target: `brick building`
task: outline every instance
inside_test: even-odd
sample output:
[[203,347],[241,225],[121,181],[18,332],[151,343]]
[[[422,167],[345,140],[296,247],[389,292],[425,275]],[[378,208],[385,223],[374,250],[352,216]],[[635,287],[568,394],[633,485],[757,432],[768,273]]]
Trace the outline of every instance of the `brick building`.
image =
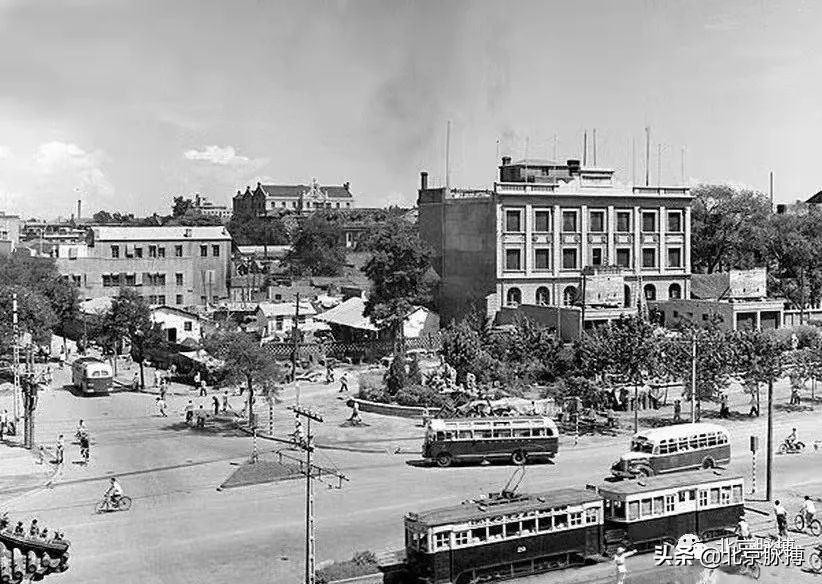
[[225,227],[183,227],[94,226],[88,230],[87,241],[71,254],[56,258],[57,268],[62,275],[69,278],[78,286],[81,299],[116,296],[121,287],[132,287],[152,305],[194,306],[228,299],[228,286],[231,239]]
[[322,186],[314,178],[310,185],[264,185],[259,182],[254,190],[249,187],[243,192],[238,190],[233,199],[233,213],[240,214],[263,216],[286,212],[300,213],[309,212],[319,209],[346,209],[354,207],[354,198],[348,182],[340,186]]

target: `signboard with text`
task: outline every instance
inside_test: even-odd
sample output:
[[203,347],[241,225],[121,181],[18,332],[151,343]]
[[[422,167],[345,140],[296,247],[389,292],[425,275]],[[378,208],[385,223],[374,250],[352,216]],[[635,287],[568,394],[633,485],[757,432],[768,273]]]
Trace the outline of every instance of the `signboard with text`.
[[612,306],[616,307],[624,305],[624,279],[622,275],[617,273],[604,274],[600,273],[591,276],[587,276],[585,287],[585,304],[588,306]]
[[767,275],[766,268],[756,268],[747,270],[731,270],[729,273],[729,289],[727,297],[732,298],[764,298],[766,295],[766,285]]

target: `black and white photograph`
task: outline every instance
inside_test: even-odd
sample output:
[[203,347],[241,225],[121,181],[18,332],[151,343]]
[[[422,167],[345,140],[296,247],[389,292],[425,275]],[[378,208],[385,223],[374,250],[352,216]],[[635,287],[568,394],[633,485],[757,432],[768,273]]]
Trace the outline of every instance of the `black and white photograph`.
[[0,584],[667,584],[822,583],[822,274],[822,102],[822,2],[799,0],[0,0]]

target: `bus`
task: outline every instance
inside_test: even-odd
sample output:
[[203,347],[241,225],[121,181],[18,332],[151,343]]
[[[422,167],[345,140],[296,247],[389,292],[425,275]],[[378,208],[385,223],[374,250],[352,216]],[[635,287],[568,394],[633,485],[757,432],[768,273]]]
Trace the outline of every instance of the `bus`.
[[108,394],[111,390],[113,383],[113,374],[111,366],[106,362],[93,357],[82,357],[75,360],[72,365],[72,383],[83,395]]
[[510,459],[513,464],[523,465],[531,458],[552,458],[557,454],[559,434],[556,424],[549,417],[530,416],[524,417],[468,418],[433,419],[428,422],[421,454],[425,460],[436,463],[439,467],[447,467],[456,461],[487,461],[491,459]]
[[728,430],[719,425],[708,423],[686,423],[642,431],[633,436],[630,447],[630,451],[624,454],[612,465],[611,474],[618,478],[634,478],[638,476],[652,476],[658,474],[703,468],[708,469],[729,464],[731,451]]
[[655,546],[675,543],[682,535],[693,534],[705,541],[731,535],[744,511],[744,481],[742,477],[726,475],[715,469],[576,488],[566,488],[531,494],[503,491],[448,507],[406,514],[404,519],[405,537],[404,556],[394,554],[392,564],[380,563],[380,570],[400,573],[415,584],[465,584],[507,579],[599,561],[622,547],[640,552],[654,550]]

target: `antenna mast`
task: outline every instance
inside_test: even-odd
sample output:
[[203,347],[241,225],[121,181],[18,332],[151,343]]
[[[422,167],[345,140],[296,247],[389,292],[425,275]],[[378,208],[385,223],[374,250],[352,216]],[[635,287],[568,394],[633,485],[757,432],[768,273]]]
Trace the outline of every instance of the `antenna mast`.
[[649,187],[649,175],[650,153],[650,126],[646,126],[645,130],[646,134],[645,171],[645,185]]
[[596,132],[596,128],[594,128],[593,131],[593,135],[592,139],[593,143],[593,166],[596,167],[597,165],[597,145]]
[[451,122],[449,119],[447,122],[446,145],[445,167],[446,181],[446,193],[450,193],[450,142],[451,126]]
[[583,143],[583,167],[587,166],[587,130],[584,130]]

